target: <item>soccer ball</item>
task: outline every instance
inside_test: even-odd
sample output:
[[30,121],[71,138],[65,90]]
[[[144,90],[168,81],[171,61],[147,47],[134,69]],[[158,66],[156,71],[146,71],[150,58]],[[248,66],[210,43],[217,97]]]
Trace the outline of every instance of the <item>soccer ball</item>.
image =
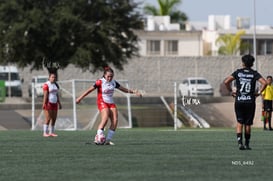
[[99,145],[103,145],[105,143],[106,139],[104,134],[100,134],[99,136],[98,133],[95,137],[95,142],[94,140],[95,144]]

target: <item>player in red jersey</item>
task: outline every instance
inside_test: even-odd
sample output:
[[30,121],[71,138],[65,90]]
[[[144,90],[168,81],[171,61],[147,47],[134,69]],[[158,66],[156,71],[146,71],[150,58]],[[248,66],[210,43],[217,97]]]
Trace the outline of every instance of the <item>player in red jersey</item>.
[[[50,136],[55,137],[59,135],[55,134],[55,124],[57,116],[58,111],[58,107],[60,110],[62,107],[59,97],[58,92],[59,87],[57,83],[56,82],[56,75],[52,73],[49,75],[49,79],[43,86],[43,90],[44,94],[43,101],[43,108],[45,116],[45,122],[43,126],[43,135],[44,137],[48,137]],[[49,125],[51,122],[51,128],[49,131]]]
[[134,94],[140,97],[143,96],[138,91],[134,91],[126,88],[120,85],[117,81],[113,79],[114,73],[114,72],[110,67],[106,67],[102,78],[97,80],[94,85],[93,85],[89,88],[80,96],[76,99],[76,104],[80,103],[82,99],[90,93],[97,89],[97,105],[99,110],[101,114],[101,121],[99,125],[97,130],[97,134],[94,141],[97,145],[100,142],[96,141],[100,138],[99,137],[104,135],[104,129],[107,123],[108,119],[109,118],[110,118],[111,124],[107,135],[105,145],[113,144],[111,141],[117,127],[118,121],[118,113],[117,108],[113,100],[114,89],[116,88],[122,91],[122,92]]

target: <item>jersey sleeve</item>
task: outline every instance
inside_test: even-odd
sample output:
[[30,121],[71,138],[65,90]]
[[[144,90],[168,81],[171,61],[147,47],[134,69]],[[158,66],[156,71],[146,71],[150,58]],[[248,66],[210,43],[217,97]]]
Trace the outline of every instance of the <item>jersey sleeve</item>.
[[49,89],[48,84],[45,83],[43,86],[43,90],[46,91],[50,90]]
[[238,70],[234,71],[231,75],[232,77],[236,78]]
[[258,80],[263,77],[262,76],[262,75],[256,71],[256,77],[255,75],[257,81]]
[[120,86],[120,84],[116,81],[115,80],[115,85],[116,83],[115,88],[119,88]]
[[94,88],[98,88],[101,87],[102,83],[102,81],[100,79],[96,81],[93,85]]

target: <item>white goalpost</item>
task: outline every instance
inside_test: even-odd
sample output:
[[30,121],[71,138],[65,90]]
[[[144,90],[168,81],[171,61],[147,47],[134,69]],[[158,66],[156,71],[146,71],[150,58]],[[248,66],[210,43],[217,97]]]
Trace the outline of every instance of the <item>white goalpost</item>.
[[[56,130],[86,130],[94,128],[100,120],[99,116],[99,112],[97,108],[96,101],[97,92],[93,92],[82,100],[80,104],[76,104],[76,98],[83,92],[95,83],[95,80],[74,79],[70,80],[57,81],[60,87],[60,97],[63,108],[59,110],[55,126]],[[118,128],[132,128],[132,118],[131,107],[130,94],[124,93],[119,90],[115,91],[114,99],[119,101],[116,102],[119,112],[119,119]],[[35,92],[34,88],[36,84],[32,83],[32,130],[42,130],[42,126],[44,121],[44,114],[42,109],[42,97],[36,97],[34,93]],[[119,83],[125,86],[129,89],[129,84],[127,80],[118,80]]]
[[173,114],[174,122],[174,129],[176,132],[177,128],[177,124],[178,120],[177,115],[177,84],[178,83],[174,82],[174,116]]

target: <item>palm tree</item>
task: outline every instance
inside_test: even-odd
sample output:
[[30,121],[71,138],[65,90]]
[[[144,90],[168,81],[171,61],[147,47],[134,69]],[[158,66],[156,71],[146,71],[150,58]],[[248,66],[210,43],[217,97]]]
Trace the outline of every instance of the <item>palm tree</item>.
[[243,43],[241,41],[241,36],[245,34],[245,31],[243,30],[239,30],[235,35],[231,34],[226,34],[221,36],[217,38],[216,43],[216,44],[220,45],[218,52],[221,55],[236,55],[242,51],[247,50],[249,46],[249,44]]
[[165,16],[169,15],[171,19],[171,22],[175,23],[179,23],[182,29],[185,29],[185,23],[188,19],[187,15],[183,12],[176,10],[176,7],[183,2],[181,1],[183,0],[157,0],[159,7],[159,9],[158,9],[154,6],[148,4],[144,6],[144,10],[145,14],[148,14],[156,16]]

